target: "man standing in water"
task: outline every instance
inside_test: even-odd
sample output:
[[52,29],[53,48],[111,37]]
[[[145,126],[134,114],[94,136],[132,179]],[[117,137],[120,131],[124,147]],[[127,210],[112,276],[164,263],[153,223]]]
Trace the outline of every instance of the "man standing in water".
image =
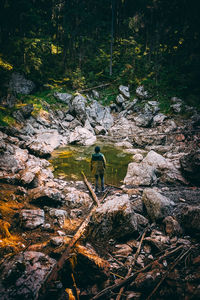
[[98,179],[100,176],[101,182],[101,187],[102,193],[104,190],[104,171],[106,167],[106,161],[104,156],[101,152],[100,154],[100,148],[101,147],[97,146],[95,148],[95,152],[96,153],[92,154],[91,163],[91,169],[92,173],[95,177],[96,181],[95,192],[98,192]]

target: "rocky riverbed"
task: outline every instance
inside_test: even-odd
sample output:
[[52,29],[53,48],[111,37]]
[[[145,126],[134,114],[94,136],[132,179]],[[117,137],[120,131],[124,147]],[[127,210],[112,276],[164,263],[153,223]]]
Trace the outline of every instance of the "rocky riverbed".
[[[32,115],[33,105],[28,105],[14,113],[18,124],[16,128],[0,127],[0,251],[1,255],[0,296],[1,300],[20,299],[150,299],[198,299],[200,295],[200,252],[199,244],[200,222],[200,167],[200,118],[193,108],[186,108],[192,112],[190,118],[183,120],[179,114],[183,102],[175,97],[170,100],[174,111],[173,118],[159,112],[159,103],[150,97],[142,86],[136,90],[137,98],[131,101],[128,87],[120,86],[116,102],[109,107],[105,107],[91,97],[78,94],[74,96],[64,93],[56,93],[55,97],[66,104],[66,109],[52,111],[50,107],[36,115]],[[120,150],[132,155],[132,161],[128,166],[122,186],[107,186],[105,194],[98,194],[99,205],[94,204],[91,195],[83,181],[67,181],[54,177],[51,164],[48,160],[53,150],[64,145],[82,145],[86,147],[95,144],[99,136],[106,141],[112,141]],[[79,227],[90,215],[88,223],[83,233],[70,250],[68,257],[63,256]],[[45,284],[57,267],[56,277]],[[94,92],[96,99],[100,95]]]

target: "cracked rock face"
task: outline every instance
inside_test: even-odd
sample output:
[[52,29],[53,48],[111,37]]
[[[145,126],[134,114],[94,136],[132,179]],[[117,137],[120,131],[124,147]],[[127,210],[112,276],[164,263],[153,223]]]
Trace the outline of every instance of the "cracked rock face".
[[44,280],[48,275],[52,269],[56,262],[55,260],[42,253],[38,252],[30,251],[25,251],[27,252],[17,254],[12,258],[5,261],[1,267],[2,275],[2,281],[0,281],[1,300],[26,299],[28,300],[33,299],[37,299],[39,291]]
[[127,194],[119,196],[113,196],[109,197],[107,201],[99,207],[96,210],[95,214],[93,215],[91,225],[89,230],[90,234],[93,238],[102,240],[113,238],[117,239],[125,236],[129,234],[138,233],[143,227],[147,226],[148,222],[146,218],[139,214],[135,213],[132,208],[131,203]]
[[34,229],[44,224],[44,211],[40,209],[31,210],[29,209],[23,209],[21,212],[21,216],[23,227],[27,229]]
[[147,211],[147,213],[151,219],[153,221],[157,221],[164,218],[165,217],[170,215],[175,204],[174,202],[169,200],[169,199],[162,195],[160,193],[153,189],[148,188],[144,190],[143,194],[142,199]]

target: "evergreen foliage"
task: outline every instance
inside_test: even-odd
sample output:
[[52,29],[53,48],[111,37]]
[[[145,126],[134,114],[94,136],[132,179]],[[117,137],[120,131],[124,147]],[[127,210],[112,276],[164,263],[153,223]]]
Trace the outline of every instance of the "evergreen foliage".
[[[129,84],[132,89],[141,84],[145,85],[155,96],[162,97],[170,94],[183,97],[192,105],[199,100],[200,50],[199,36],[200,32],[199,5],[197,0],[103,0],[36,0],[1,0],[0,5],[0,73],[1,95],[6,93],[6,84],[12,71],[18,71],[23,73],[40,87],[46,84],[58,83],[69,88],[80,89],[104,82],[114,82],[118,84]],[[112,62],[112,76],[109,68]],[[113,34],[113,43],[110,42]]]

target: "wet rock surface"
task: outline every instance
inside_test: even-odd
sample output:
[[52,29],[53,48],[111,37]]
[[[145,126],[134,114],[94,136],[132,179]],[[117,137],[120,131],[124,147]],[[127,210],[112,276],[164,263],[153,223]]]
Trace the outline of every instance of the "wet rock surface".
[[[72,295],[78,294],[80,299],[98,299],[99,293],[103,291],[102,299],[114,299],[121,288],[115,286],[120,283],[124,288],[121,299],[144,299],[148,297],[164,277],[163,282],[152,296],[152,299],[198,299],[200,264],[199,239],[200,235],[199,182],[199,133],[190,134],[179,133],[189,128],[198,128],[199,124],[198,118],[194,116],[185,123],[160,113],[158,104],[142,86],[136,90],[137,99],[132,100],[128,87],[120,86],[118,99],[115,104],[117,113],[112,114],[110,108],[104,107],[98,102],[78,94],[74,96],[63,93],[54,95],[67,105],[66,109],[41,113],[36,116],[32,116],[32,107],[24,107],[16,116],[21,128],[0,128],[0,184],[1,188],[0,201],[0,289],[1,299],[41,299],[41,288],[57,261],[62,266],[55,279],[45,290],[47,299],[67,299]],[[133,154],[133,161],[128,166],[122,187],[106,186],[106,192],[98,195],[99,204],[96,209],[91,196],[83,182],[65,181],[55,178],[46,159],[56,148],[70,143],[84,145],[94,144],[99,133],[109,140],[113,140],[124,152]],[[70,255],[63,256],[79,229],[86,221],[87,225],[77,240],[70,249]],[[175,98],[171,100],[176,115],[182,106],[182,102]],[[128,280],[123,286],[122,282],[127,275]]]

